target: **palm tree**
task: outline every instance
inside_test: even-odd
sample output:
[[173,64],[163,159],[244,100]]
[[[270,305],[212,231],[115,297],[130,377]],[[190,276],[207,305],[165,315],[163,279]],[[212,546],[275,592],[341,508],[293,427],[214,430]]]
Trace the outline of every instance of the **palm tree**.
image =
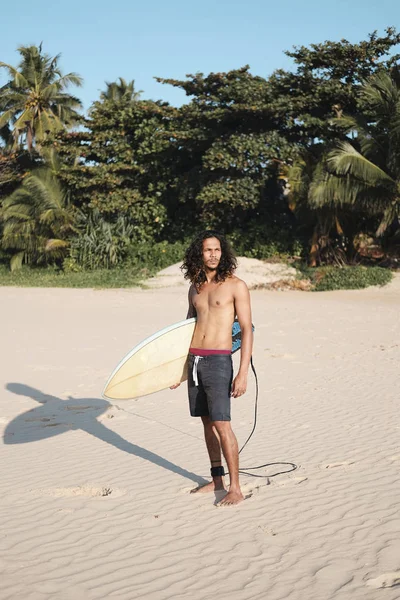
[[119,102],[123,100],[127,101],[132,102],[139,100],[142,91],[136,92],[134,88],[134,80],[127,82],[124,78],[119,78],[119,82],[114,82],[110,83],[106,82],[107,89],[100,94],[101,101],[110,100],[114,102]]
[[286,184],[286,193],[289,209],[294,212],[299,225],[299,233],[303,234],[307,232],[310,237],[310,247],[308,257],[309,267],[316,267],[320,261],[332,262],[341,266],[347,260],[342,248],[335,247],[335,240],[343,236],[342,219],[343,215],[338,207],[329,205],[314,206],[310,199],[310,190],[316,181],[320,181],[326,172],[324,168],[326,147],[322,142],[314,144],[311,148],[300,150],[290,166],[282,166],[282,171]]
[[360,98],[361,113],[352,117],[343,117],[339,120],[349,133],[355,136],[352,143],[345,141],[341,142],[327,156],[325,172],[312,182],[309,196],[311,204],[316,207],[327,206],[361,210],[365,215],[380,220],[375,235],[382,236],[391,226],[398,227],[400,214],[400,77],[393,72],[392,76],[385,72],[381,72],[371,78],[362,88]]
[[64,91],[71,85],[82,86],[82,78],[73,72],[63,76],[58,65],[60,54],[52,58],[47,54],[43,54],[41,46],[22,46],[17,49],[23,58],[17,68],[0,61],[0,68],[6,69],[10,78],[9,82],[0,89],[0,130],[8,126],[12,132],[14,148],[25,141],[30,152],[34,144],[41,144],[49,134],[53,134],[74,125],[80,117],[77,111],[83,107],[80,100]]
[[64,257],[70,248],[68,238],[74,231],[74,216],[73,207],[69,204],[67,195],[61,187],[53,171],[48,168],[38,168],[25,177],[21,186],[4,200],[0,215],[3,222],[2,248],[15,251],[10,264],[12,270],[20,268],[23,263],[32,264],[45,264]]

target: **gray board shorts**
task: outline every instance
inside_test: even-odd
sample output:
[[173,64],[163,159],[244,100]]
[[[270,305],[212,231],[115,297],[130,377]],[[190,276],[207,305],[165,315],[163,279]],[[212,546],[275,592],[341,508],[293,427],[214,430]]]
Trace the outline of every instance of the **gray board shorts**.
[[[189,354],[188,363],[188,390],[190,413],[193,417],[209,416],[211,421],[231,421],[231,389],[233,377],[233,367],[231,354],[214,354],[200,357],[193,354]],[[197,385],[193,375],[197,376]]]

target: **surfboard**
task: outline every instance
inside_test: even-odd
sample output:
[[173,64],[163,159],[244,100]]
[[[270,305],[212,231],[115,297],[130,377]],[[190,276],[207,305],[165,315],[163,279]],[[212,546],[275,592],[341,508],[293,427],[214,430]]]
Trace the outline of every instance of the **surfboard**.
[[[150,394],[168,388],[176,383],[185,381],[187,377],[187,365],[188,353],[196,322],[196,318],[191,318],[179,322],[162,329],[146,339],[132,349],[120,362],[110,376],[105,386],[103,393],[104,398],[113,400],[132,399]],[[239,323],[236,319],[232,328],[232,354],[239,350],[241,343],[241,332]]]
[[103,398],[116,400],[127,399],[132,399],[162,390],[187,379],[187,363],[188,353],[196,322],[196,317],[178,322],[167,327],[147,338],[135,347],[124,357],[111,374],[105,386],[103,393]]

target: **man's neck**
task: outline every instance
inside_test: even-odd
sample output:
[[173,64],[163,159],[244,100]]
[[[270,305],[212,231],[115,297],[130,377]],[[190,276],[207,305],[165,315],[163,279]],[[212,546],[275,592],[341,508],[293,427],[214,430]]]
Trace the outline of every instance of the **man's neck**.
[[215,282],[216,275],[217,273],[216,269],[211,270],[206,268],[205,271],[206,279],[208,284]]

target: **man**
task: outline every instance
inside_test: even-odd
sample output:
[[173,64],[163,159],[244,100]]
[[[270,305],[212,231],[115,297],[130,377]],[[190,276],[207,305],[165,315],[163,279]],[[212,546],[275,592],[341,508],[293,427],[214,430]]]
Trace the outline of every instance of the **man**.
[[[229,491],[218,505],[236,505],[244,499],[239,482],[239,465],[238,444],[230,423],[231,417],[230,409],[231,397],[237,398],[245,393],[247,386],[247,377],[252,351],[253,338],[250,299],[249,291],[245,283],[234,275],[237,264],[236,260],[224,236],[212,231],[206,230],[195,239],[187,250],[182,268],[185,278],[191,282],[188,296],[189,304],[187,318],[198,317],[189,353],[188,374],[188,390],[191,415],[202,419],[206,444],[211,464],[212,482],[192,491],[201,493],[212,491],[225,490],[221,451],[226,461],[230,477]],[[238,319],[242,333],[241,357],[239,370],[234,380],[231,354],[232,342],[232,325],[236,315]]]

